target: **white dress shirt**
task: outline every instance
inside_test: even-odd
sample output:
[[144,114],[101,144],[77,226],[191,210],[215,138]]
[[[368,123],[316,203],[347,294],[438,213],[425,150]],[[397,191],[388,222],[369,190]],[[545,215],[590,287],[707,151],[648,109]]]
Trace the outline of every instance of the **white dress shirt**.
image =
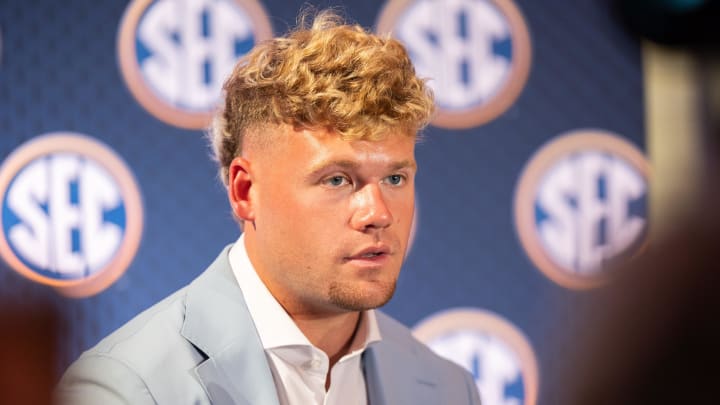
[[242,235],[231,248],[229,255],[229,262],[240,287],[268,359],[281,405],[367,405],[366,386],[362,368],[361,355],[368,344],[381,339],[374,311],[362,311],[357,331],[348,353],[339,360],[331,370],[331,383],[329,389],[325,391],[325,385],[329,364],[328,356],[317,347],[313,346],[269,291],[254,269],[245,250],[244,239]]

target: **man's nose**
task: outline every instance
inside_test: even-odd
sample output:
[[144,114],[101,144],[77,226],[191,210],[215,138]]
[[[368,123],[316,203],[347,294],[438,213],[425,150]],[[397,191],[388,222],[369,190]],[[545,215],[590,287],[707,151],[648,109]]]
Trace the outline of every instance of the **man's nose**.
[[392,224],[393,220],[392,214],[385,200],[380,185],[374,184],[368,184],[356,192],[354,202],[356,206],[351,219],[351,226],[355,229],[363,232],[372,229],[376,229],[385,228]]

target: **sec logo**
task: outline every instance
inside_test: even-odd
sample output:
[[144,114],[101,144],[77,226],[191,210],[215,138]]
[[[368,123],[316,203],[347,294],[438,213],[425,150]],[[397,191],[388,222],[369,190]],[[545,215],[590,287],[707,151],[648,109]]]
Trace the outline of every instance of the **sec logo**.
[[537,363],[532,349],[524,335],[511,324],[495,314],[480,309],[449,309],[433,315],[420,322],[413,330],[413,334],[438,354],[464,367],[474,376],[483,405],[532,405],[536,404],[539,382]]
[[50,133],[36,138],[22,145],[6,158],[0,170],[0,256],[16,271],[31,280],[54,287],[66,296],[81,297],[93,295],[105,289],[122,275],[132,260],[139,245],[142,230],[143,216],[140,195],[134,178],[122,160],[110,149],[92,138],[74,133]]
[[449,128],[467,128],[482,124],[493,119],[510,107],[519,95],[526,82],[530,66],[531,50],[529,35],[522,15],[511,0],[392,0],[387,3],[378,20],[377,29],[379,33],[390,33],[405,44],[419,74],[430,79],[429,83],[435,94],[437,114],[433,121],[433,125]]
[[649,165],[643,154],[632,145],[617,135],[602,130],[579,130],[562,135],[542,147],[527,164],[518,182],[515,198],[515,218],[517,232],[522,245],[534,264],[550,279],[565,287],[577,289],[591,288],[603,284],[609,278],[606,271],[608,262],[637,252],[644,242],[647,228],[647,203]]
[[122,75],[132,94],[143,107],[157,118],[169,124],[188,129],[204,128],[208,125],[221,94],[221,86],[239,58],[250,50],[256,43],[272,36],[272,30],[265,12],[256,0],[134,0],[129,5],[121,21],[118,37],[118,57]]

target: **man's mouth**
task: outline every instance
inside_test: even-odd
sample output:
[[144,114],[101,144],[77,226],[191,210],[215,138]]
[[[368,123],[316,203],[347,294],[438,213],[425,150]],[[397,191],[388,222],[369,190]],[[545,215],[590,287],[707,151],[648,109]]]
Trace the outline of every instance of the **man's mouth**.
[[371,252],[364,254],[359,257],[366,258],[371,258],[385,254],[381,252]]
[[386,245],[377,245],[379,246],[374,246],[363,249],[351,255],[346,257],[346,261],[353,260],[371,260],[376,259],[390,255],[391,251]]

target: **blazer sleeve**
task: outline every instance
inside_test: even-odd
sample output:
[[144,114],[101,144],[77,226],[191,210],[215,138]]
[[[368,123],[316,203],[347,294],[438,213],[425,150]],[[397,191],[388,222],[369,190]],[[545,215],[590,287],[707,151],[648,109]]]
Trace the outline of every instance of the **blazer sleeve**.
[[54,405],[95,405],[99,404],[108,405],[155,405],[155,401],[141,377],[129,367],[118,359],[102,354],[85,354],[69,367],[61,379],[54,392]]

